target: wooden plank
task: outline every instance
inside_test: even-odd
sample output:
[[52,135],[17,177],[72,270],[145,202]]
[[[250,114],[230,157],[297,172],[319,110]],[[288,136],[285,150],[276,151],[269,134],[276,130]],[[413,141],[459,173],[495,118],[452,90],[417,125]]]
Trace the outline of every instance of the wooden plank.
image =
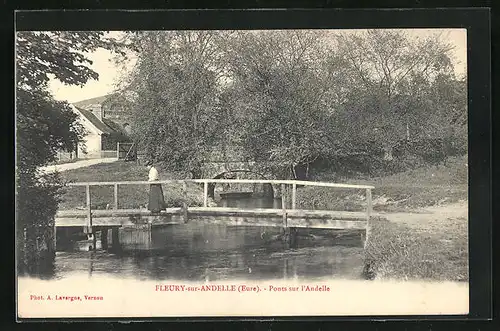
[[183,199],[182,203],[183,207],[182,207],[184,218],[185,223],[189,222],[188,221],[188,213],[187,194],[187,185],[186,181],[183,181],[182,184],[182,189]]
[[[280,209],[248,209],[221,207],[189,207],[188,210],[189,215],[205,215],[250,216],[259,217],[270,216],[282,216],[284,210]],[[305,217],[328,218],[351,219],[361,219],[366,220],[366,212],[360,212],[329,211],[325,210],[287,210],[286,212],[288,217]],[[93,221],[102,217],[123,216],[151,216],[151,211],[144,209],[123,209],[119,210],[92,210]],[[59,218],[71,217],[76,218],[85,218],[87,215],[85,210],[61,210],[55,216]],[[179,215],[183,215],[183,208],[168,208],[158,214],[162,216],[174,214]]]
[[[191,179],[189,180],[161,180],[156,182],[160,184],[167,184],[188,182],[195,183],[202,183],[206,182],[211,183],[230,183],[263,184],[270,184],[281,185],[281,184],[313,186],[339,188],[362,189],[373,189],[373,186],[332,183],[307,181],[287,180],[265,180],[243,179]],[[93,186],[111,186],[116,184],[123,185],[149,185],[150,181],[116,181],[108,182],[102,181],[104,182],[82,182],[68,183],[67,186],[84,186],[88,185]]]
[[[226,215],[233,216],[242,215],[263,216],[267,215],[272,216],[282,216],[283,209],[245,209],[221,207],[210,207],[206,208],[202,207],[189,207],[189,214],[219,215]],[[288,217],[311,217],[326,218],[331,217],[343,219],[343,218],[352,219],[361,219],[365,220],[366,216],[366,212],[348,212],[338,211],[316,210],[287,210]]]
[[[118,216],[150,216],[151,212],[146,209],[120,209],[118,210],[93,210],[92,213],[93,218],[107,217]],[[61,218],[69,217],[78,218],[87,218],[87,210],[61,210],[57,212],[56,217]],[[168,208],[158,214],[162,215],[177,214],[181,214],[182,208],[178,207],[176,208]]]
[[372,198],[371,189],[366,189],[366,200],[367,204],[366,213],[366,234],[364,240],[364,248],[366,249],[370,238],[371,226],[370,222],[371,224],[372,203]]
[[287,229],[287,222],[286,203],[286,188],[285,184],[281,184],[281,196],[282,214],[282,218],[283,228]]
[[118,184],[115,184],[114,187],[114,209],[117,210],[118,210]]
[[[190,216],[190,222],[199,222],[204,224],[208,224],[232,226],[252,226],[273,227],[282,228],[282,216],[267,218],[259,218],[239,216],[221,216]],[[332,229],[354,229],[365,230],[365,221],[330,220],[316,219],[288,219],[288,227],[305,228]],[[133,222],[128,218],[123,217],[101,218],[95,220],[94,227],[105,226],[120,226],[124,227],[138,225],[148,225],[149,220],[155,226],[161,225],[184,224],[184,220],[182,216],[165,217],[162,219],[149,216],[141,220],[141,223]],[[57,226],[72,227],[82,226],[83,222],[77,218],[66,218],[64,219],[56,219]]]
[[205,181],[203,184],[204,184],[204,207],[207,207],[208,205],[208,182]]
[[87,210],[86,227],[86,233],[92,233],[92,219],[91,200],[90,187],[88,184],[86,187],[86,206]]
[[57,227],[54,221],[53,230],[53,239],[52,244],[53,242],[53,247],[54,251],[57,251]]
[[371,216],[372,210],[372,198],[371,189],[366,189],[366,197],[367,207],[366,211],[367,215],[367,221],[369,221]]
[[324,219],[303,218],[288,218],[288,226],[291,228],[307,228],[330,229],[341,229],[364,230],[366,227],[366,223],[362,220],[355,221],[355,220]]
[[[282,217],[260,218],[237,216],[196,216],[194,217],[190,217],[190,222],[199,222],[205,224],[214,224],[230,226],[253,226],[274,227],[283,228]],[[363,230],[365,229],[365,224],[364,220],[360,220],[356,221],[352,220],[320,219],[313,219],[299,218],[297,219],[289,218],[287,222],[289,228],[307,228],[330,229],[340,229]]]
[[[183,216],[178,215],[156,216],[144,216],[139,219],[136,219],[124,216],[103,217],[94,219],[93,227],[124,227],[138,225],[148,225],[149,222],[154,225],[185,224]],[[67,218],[55,218],[56,227],[81,227],[85,225],[85,219],[80,218],[65,217]]]

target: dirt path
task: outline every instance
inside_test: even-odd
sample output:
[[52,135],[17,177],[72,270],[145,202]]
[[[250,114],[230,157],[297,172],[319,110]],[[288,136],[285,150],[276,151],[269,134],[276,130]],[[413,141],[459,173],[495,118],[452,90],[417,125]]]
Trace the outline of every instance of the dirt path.
[[396,223],[402,223],[406,225],[419,228],[426,227],[431,227],[439,224],[442,226],[444,221],[461,220],[468,220],[468,205],[465,201],[463,202],[429,207],[409,212],[399,212],[395,213],[383,212],[379,212],[373,215],[382,217]]
[[103,158],[99,159],[95,159],[78,161],[75,162],[56,165],[47,166],[41,168],[42,171],[49,172],[59,171],[59,172],[76,169],[93,165],[101,163],[109,163],[117,161],[117,159],[115,158]]

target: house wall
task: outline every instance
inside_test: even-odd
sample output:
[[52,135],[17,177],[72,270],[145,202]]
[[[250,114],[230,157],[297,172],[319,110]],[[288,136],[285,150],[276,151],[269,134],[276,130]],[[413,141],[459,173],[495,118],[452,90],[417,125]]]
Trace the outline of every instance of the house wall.
[[88,133],[84,139],[85,147],[81,144],[79,144],[78,153],[79,158],[101,158],[101,135],[94,133]]

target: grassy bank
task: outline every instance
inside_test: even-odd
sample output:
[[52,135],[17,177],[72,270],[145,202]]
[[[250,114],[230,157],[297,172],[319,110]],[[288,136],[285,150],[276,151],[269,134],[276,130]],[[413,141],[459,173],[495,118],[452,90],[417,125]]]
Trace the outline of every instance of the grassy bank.
[[365,253],[368,271],[371,276],[381,279],[414,279],[460,281],[468,281],[468,223],[466,219],[445,219],[438,228],[424,227],[417,228],[388,221],[382,218],[374,218],[371,235]]
[[[450,218],[437,213],[432,222],[423,221],[412,225],[391,221],[377,217],[373,219],[370,239],[366,252],[366,262],[369,266],[368,273],[377,278],[402,279],[422,279],[464,281],[468,280],[468,218]],[[422,168],[390,176],[365,180],[352,180],[348,183],[368,184],[374,186],[373,195],[374,211],[407,213],[413,217],[421,208],[441,206],[445,212],[447,205],[468,200],[466,158],[452,158],[444,165]],[[305,187],[297,192],[297,204],[299,208],[311,208],[316,209],[362,211],[367,207],[363,190],[334,190],[325,188]],[[328,174],[316,180],[328,180]],[[404,220],[404,213],[400,215]]]
[[[63,172],[61,174],[64,179],[69,182],[112,181],[143,181],[148,179],[148,171],[147,167],[129,162],[118,161],[113,163],[105,163]],[[149,185],[127,185],[119,187],[119,208],[138,208],[146,205],[148,199]],[[113,208],[114,194],[112,186],[91,187],[91,202],[92,208],[101,209],[105,209],[108,204]],[[84,207],[85,201],[85,187],[67,187],[60,204],[60,209],[67,209]],[[178,184],[163,185],[166,203],[170,207],[181,207],[183,199],[182,185]],[[187,185],[187,201],[190,206],[203,206],[203,186],[191,183]],[[160,179],[175,179],[175,175],[159,170]]]
[[[390,176],[368,179],[357,179],[345,180],[351,184],[362,184],[371,185],[375,187],[372,193],[374,210],[392,212],[405,211],[437,205],[466,201],[468,197],[468,191],[466,158],[450,158],[446,165],[432,166],[417,169]],[[361,211],[366,208],[364,190],[346,190],[316,187],[304,187],[297,191],[297,205],[302,208],[334,210]],[[321,181],[333,181],[331,175],[323,174],[313,179]]]

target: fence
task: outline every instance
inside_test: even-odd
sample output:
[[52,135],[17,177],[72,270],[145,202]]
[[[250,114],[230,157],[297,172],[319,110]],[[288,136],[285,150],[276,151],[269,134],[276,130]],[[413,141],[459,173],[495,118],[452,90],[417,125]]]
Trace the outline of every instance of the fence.
[[116,158],[116,151],[112,150],[102,150],[100,151],[92,151],[85,153],[80,153],[78,157],[80,159],[90,159],[109,158]]
[[[369,222],[372,211],[372,192],[373,186],[330,183],[292,180],[263,180],[241,179],[192,179],[190,180],[165,180],[152,182],[146,181],[101,182],[91,182],[69,183],[68,186],[84,186],[86,189],[86,205],[88,221],[88,226],[92,227],[92,214],[90,189],[94,186],[114,186],[114,200],[113,209],[118,211],[118,200],[119,186],[128,185],[149,185],[153,183],[158,184],[164,184],[181,183],[183,186],[183,193],[185,197],[182,208],[184,214],[187,218],[188,205],[187,204],[187,182],[203,184],[203,207],[214,209],[225,209],[223,208],[208,207],[208,187],[209,183],[236,183],[259,184],[271,184],[280,187],[282,194],[282,203],[280,214],[282,214],[286,223],[287,212],[292,211],[297,212],[296,204],[297,186],[310,186],[325,187],[345,189],[364,189],[366,193],[366,209],[364,213],[365,219]],[[284,194],[291,186],[291,208],[286,208],[288,196]],[[346,215],[350,213],[354,215],[363,214],[355,212],[341,212]],[[327,213],[330,211],[315,211],[315,213]]]
[[117,150],[115,151],[115,155],[118,159],[127,160],[136,160],[137,158],[137,151],[136,144],[134,143],[122,143],[118,142],[117,145]]

